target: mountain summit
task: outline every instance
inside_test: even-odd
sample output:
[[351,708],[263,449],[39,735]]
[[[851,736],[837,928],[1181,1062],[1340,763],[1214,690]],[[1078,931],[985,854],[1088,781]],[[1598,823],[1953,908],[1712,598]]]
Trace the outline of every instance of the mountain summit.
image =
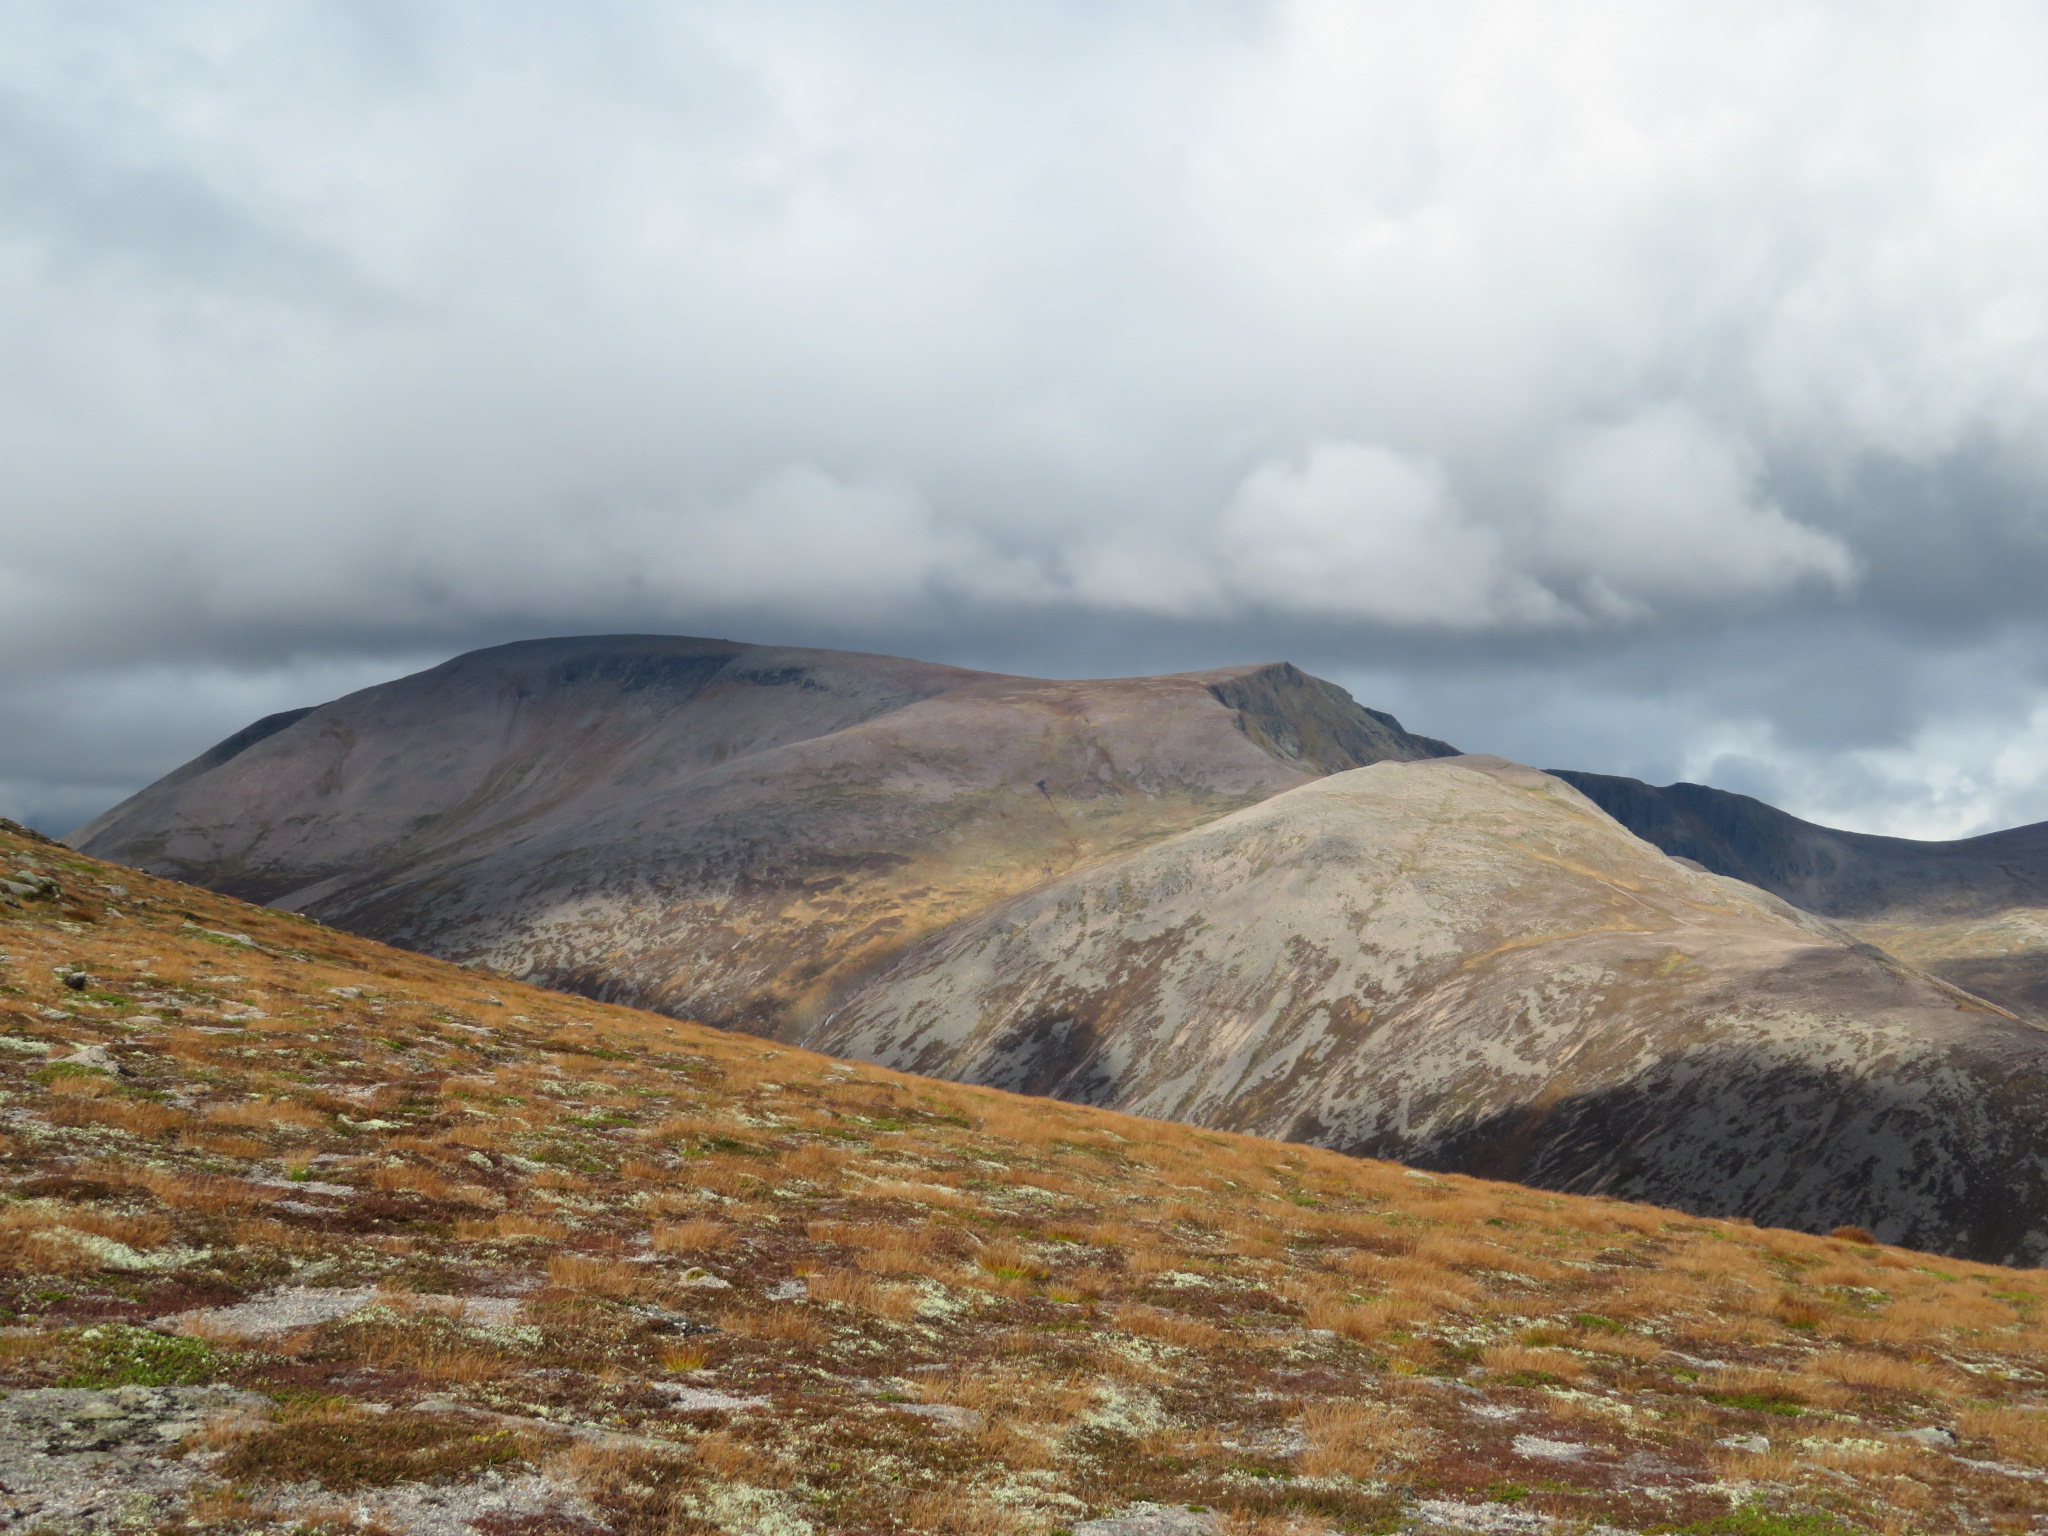
[[1453,753],[1286,663],[1146,678],[1065,682],[1006,676],[881,656],[661,636],[601,636],[516,643],[464,655],[432,670],[254,725],[72,834],[74,846],[110,859],[318,917],[360,933],[607,998],[757,1031],[786,1032],[813,1018],[837,985],[925,934],[1057,875],[1225,814],[1336,770]]

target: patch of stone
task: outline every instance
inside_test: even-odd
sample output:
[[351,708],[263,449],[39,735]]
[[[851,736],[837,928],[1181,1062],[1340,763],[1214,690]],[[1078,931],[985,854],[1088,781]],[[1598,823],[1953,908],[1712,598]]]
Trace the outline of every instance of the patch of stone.
[[588,1523],[593,1529],[605,1529],[598,1510],[567,1484],[544,1473],[507,1474],[490,1470],[465,1483],[409,1483],[387,1488],[338,1494],[309,1483],[272,1491],[265,1500],[275,1513],[287,1516],[340,1518],[366,1530],[388,1530],[400,1536],[476,1536],[477,1522],[487,1519],[550,1518]]
[[2036,1481],[2048,1481],[2048,1471],[2022,1467],[1991,1461],[1977,1460],[1964,1457],[1956,1457],[1958,1463],[1974,1470],[1990,1472],[2005,1476]]
[[771,1399],[761,1396],[741,1397],[679,1383],[652,1383],[654,1389],[670,1398],[671,1404],[677,1411],[688,1412],[721,1410],[731,1411],[770,1406]]
[[1960,1443],[1957,1436],[1950,1430],[1937,1426],[1925,1426],[1898,1433],[1896,1438],[1938,1450],[1955,1450]]
[[1224,1439],[1220,1442],[1225,1448],[1249,1454],[1283,1458],[1296,1457],[1308,1450],[1310,1442],[1302,1430],[1294,1426],[1287,1426],[1276,1429],[1261,1430]]
[[1213,1513],[1139,1502],[1111,1516],[1079,1522],[1071,1528],[1074,1536],[1211,1536],[1219,1529],[1220,1521]]
[[970,1430],[980,1427],[984,1416],[973,1410],[942,1404],[891,1404],[891,1408],[895,1411],[930,1419],[955,1429]]
[[65,1056],[58,1058],[56,1064],[83,1068],[104,1072],[110,1075],[124,1075],[126,1070],[122,1065],[104,1045],[95,1044],[83,1047]]
[[104,1235],[58,1226],[44,1229],[43,1236],[60,1241],[89,1257],[102,1268],[135,1273],[176,1269],[206,1256],[205,1251],[185,1248],[169,1248],[143,1253]]
[[510,1327],[518,1321],[523,1303],[518,1297],[464,1296],[433,1294],[417,1294],[403,1297],[405,1307],[412,1311],[434,1313],[494,1328]]
[[150,1524],[166,1515],[203,1471],[203,1464],[178,1454],[179,1443],[221,1414],[264,1412],[268,1403],[258,1395],[219,1387],[127,1387],[108,1389],[58,1388],[17,1391],[0,1400],[0,1531],[99,1532]]
[[1587,1526],[1572,1523],[1568,1526],[1539,1513],[1500,1503],[1467,1503],[1451,1500],[1427,1500],[1418,1502],[1407,1511],[1410,1528],[1458,1533],[1462,1536],[1548,1536],[1551,1532],[1569,1529],[1577,1536],[1637,1536],[1634,1532],[1602,1524]]
[[163,1322],[185,1333],[214,1332],[249,1338],[271,1337],[350,1315],[375,1303],[381,1294],[377,1286],[354,1288],[285,1287],[226,1307],[194,1310],[174,1315]]

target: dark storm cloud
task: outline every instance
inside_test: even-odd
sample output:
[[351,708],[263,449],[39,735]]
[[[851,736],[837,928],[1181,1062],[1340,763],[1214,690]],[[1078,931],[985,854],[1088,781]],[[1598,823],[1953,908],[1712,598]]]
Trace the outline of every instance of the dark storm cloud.
[[528,634],[648,628],[856,645],[1018,670],[1111,673],[1290,655],[1461,744],[1555,764],[1709,778],[1855,825],[1933,834],[2048,814],[2048,702],[2039,596],[2048,577],[2048,300],[2037,258],[2048,224],[2037,104],[2048,22],[2029,6],[1335,4],[1160,0],[1015,8],[888,0],[858,10],[796,0],[295,6],[17,5],[0,22],[0,721],[0,807],[62,825],[266,710],[315,700],[464,647]]

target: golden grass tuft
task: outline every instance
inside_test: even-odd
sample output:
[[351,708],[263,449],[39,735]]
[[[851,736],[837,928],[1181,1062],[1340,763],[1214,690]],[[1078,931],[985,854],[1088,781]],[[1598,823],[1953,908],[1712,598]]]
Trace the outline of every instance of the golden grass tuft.
[[691,1254],[715,1252],[731,1246],[737,1234],[728,1222],[705,1218],[699,1218],[655,1227],[650,1231],[650,1242],[654,1252]]
[[550,1284],[567,1290],[608,1297],[627,1298],[637,1296],[649,1288],[650,1278],[644,1267],[622,1262],[571,1254],[561,1254],[550,1258],[545,1271]]
[[1229,1337],[1223,1330],[1205,1321],[1155,1307],[1134,1305],[1116,1307],[1111,1316],[1112,1325],[1123,1331],[1186,1349],[1215,1350],[1224,1346]]
[[1311,1403],[1303,1412],[1302,1431],[1310,1444],[1298,1462],[1300,1472],[1310,1477],[1348,1477],[1364,1481],[1382,1477],[1424,1446],[1426,1436],[1414,1419],[1394,1405],[1353,1401]]
[[255,1130],[296,1131],[322,1129],[328,1124],[327,1117],[295,1100],[257,1097],[232,1103],[211,1105],[205,1111],[205,1119],[210,1124],[241,1127]]

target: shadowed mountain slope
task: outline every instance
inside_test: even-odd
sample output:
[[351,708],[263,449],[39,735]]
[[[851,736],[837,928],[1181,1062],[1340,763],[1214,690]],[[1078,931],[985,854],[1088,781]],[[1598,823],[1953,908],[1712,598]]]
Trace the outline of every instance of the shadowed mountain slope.
[[1689,869],[1654,851],[1557,778],[1487,757],[1374,766],[1333,776],[1041,888],[927,940],[865,983],[807,1044],[914,1071],[1570,1190],[1598,1191],[1809,1228],[1854,1221],[1895,1239],[1981,1256],[2036,1258],[2048,1252],[2048,1032],[1920,973],[1747,885]]
[[1686,782],[1657,788],[1633,779],[1564,770],[1552,770],[1638,835],[1670,854],[1771,891],[1805,910],[1840,919],[1865,940],[1966,989],[2037,1020],[2048,1020],[2048,822],[1953,841],[1919,841],[1842,831],[1809,823],[1753,798]]
[[1635,833],[1669,854],[1694,860],[1714,872],[1753,883],[1808,911],[1836,918],[1903,921],[1978,917],[2010,907],[2048,907],[2048,822],[1952,841],[1916,841],[1820,827],[1748,796],[1683,782],[1657,788],[1632,778],[1550,769]]
[[675,637],[607,636],[517,643],[463,656],[432,670],[253,726],[73,834],[72,843],[100,856],[294,910],[379,938],[613,999],[761,1031],[799,1029],[836,985],[915,938],[1060,873],[1203,822],[1335,770],[1451,752],[1286,664],[1151,678],[1064,682],[1004,676],[887,657]]

